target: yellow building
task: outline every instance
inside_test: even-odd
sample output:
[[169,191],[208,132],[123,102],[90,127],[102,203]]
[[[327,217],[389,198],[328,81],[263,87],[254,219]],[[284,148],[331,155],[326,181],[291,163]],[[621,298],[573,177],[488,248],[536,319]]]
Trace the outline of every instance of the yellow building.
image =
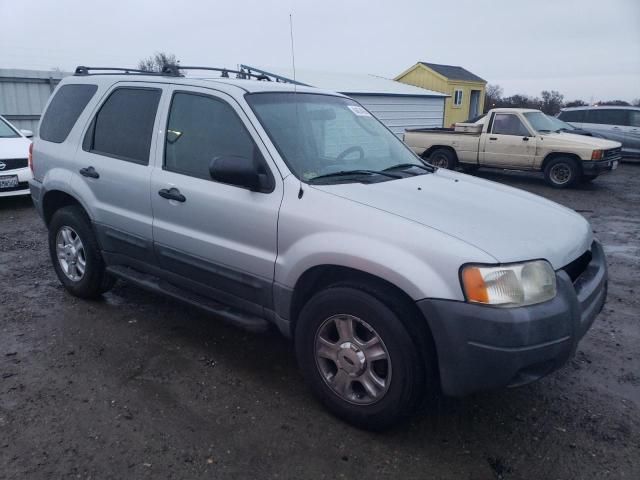
[[396,77],[397,81],[450,95],[445,102],[444,126],[448,127],[457,122],[463,122],[482,113],[484,105],[486,81],[476,75],[461,67],[423,62],[419,62]]

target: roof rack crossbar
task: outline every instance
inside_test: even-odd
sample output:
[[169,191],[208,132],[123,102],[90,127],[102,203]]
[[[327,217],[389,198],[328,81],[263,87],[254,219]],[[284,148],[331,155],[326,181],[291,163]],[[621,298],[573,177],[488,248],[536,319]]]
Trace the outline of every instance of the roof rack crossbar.
[[185,70],[199,70],[220,72],[222,78],[230,78],[228,74],[235,74],[235,78],[242,79],[246,79],[255,78],[256,80],[267,81],[271,81],[271,77],[262,73],[263,72],[254,73],[250,70],[245,68],[240,68],[240,70],[235,70],[226,68],[212,67],[194,66],[172,65],[167,65],[163,71],[169,72]]

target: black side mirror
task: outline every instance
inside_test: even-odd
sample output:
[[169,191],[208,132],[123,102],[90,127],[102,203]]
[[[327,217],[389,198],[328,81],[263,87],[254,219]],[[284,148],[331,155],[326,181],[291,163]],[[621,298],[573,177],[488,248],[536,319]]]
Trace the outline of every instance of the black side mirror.
[[212,179],[219,182],[246,188],[252,191],[262,191],[261,179],[257,168],[253,160],[245,157],[234,155],[219,156],[212,159],[209,165],[209,171]]

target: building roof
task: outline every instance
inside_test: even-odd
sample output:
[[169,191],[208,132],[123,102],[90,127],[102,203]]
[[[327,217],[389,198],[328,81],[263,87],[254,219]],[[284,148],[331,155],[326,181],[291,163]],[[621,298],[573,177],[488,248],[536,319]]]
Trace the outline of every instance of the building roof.
[[[297,69],[295,77],[297,83],[304,85],[337,92],[349,95],[355,94],[374,95],[415,96],[434,97],[445,97],[445,94],[406,84],[375,75],[365,74],[325,72]],[[279,76],[293,81],[293,71],[289,68],[263,68],[246,65],[241,66],[256,71]]]
[[426,62],[418,62],[421,64],[429,68],[451,80],[457,80],[473,82],[481,82],[486,83],[486,81],[480,77],[459,66],[445,65]]

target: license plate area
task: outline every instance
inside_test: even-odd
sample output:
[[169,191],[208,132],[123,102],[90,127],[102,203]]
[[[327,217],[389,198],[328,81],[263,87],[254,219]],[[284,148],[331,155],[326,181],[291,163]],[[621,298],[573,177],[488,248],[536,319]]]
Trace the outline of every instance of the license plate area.
[[618,160],[614,160],[616,161],[613,161],[611,165],[611,169],[613,170],[617,169],[618,165]]
[[5,189],[14,188],[18,186],[18,176],[16,175],[11,175],[7,176],[0,176],[0,190]]

